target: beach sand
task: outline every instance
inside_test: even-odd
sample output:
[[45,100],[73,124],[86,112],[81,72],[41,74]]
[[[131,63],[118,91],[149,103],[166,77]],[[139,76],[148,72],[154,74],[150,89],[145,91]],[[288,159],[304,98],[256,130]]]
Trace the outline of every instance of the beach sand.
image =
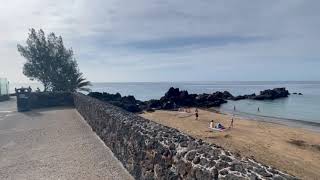
[[202,139],[207,142],[219,145],[232,152],[240,155],[243,157],[251,157],[264,164],[274,167],[303,179],[320,179],[320,133],[310,131],[300,128],[295,128],[284,125],[255,120],[250,120],[236,116],[234,122],[234,128],[223,132],[211,131],[208,127],[211,120],[219,122],[225,126],[229,127],[231,120],[231,115],[216,113],[204,110],[199,110],[199,120],[195,120],[195,116],[191,113],[159,110],[151,113],[146,112],[140,115],[143,117],[164,125],[175,128],[194,137]]

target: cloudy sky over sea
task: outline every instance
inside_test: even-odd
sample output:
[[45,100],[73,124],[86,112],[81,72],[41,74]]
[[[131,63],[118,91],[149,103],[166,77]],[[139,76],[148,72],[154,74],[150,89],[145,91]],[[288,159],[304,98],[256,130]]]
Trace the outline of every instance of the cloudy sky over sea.
[[0,0],[0,77],[6,77],[13,82],[24,82],[28,80],[22,73],[22,67],[25,60],[19,54],[16,47],[17,43],[25,43],[29,28],[42,29],[47,33],[52,32],[62,36],[67,47],[71,47],[74,51],[81,70],[90,81],[199,81],[236,80],[320,80],[320,56],[319,52],[320,42],[320,1],[312,0],[308,1],[300,0],[271,0],[267,1],[237,0],[220,1],[214,0],[201,0],[197,1],[181,0],[136,0],[132,1],[124,0],[30,0],[26,1],[18,0]]

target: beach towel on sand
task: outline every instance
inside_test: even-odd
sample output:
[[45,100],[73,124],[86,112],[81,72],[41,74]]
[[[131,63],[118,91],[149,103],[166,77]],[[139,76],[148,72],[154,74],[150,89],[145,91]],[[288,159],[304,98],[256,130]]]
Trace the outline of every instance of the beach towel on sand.
[[217,128],[213,128],[209,127],[210,130],[219,131],[221,132],[227,130],[225,129]]

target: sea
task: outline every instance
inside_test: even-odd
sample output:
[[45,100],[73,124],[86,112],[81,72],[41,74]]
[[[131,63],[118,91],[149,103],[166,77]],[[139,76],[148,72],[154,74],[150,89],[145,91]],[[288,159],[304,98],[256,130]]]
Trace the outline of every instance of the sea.
[[[268,121],[290,124],[296,126],[301,126],[320,127],[320,81],[242,81],[224,82],[218,81],[220,82],[127,82],[111,83],[107,82],[97,83],[93,83],[92,91],[114,93],[118,92],[122,95],[133,95],[136,99],[143,100],[158,99],[163,96],[170,87],[180,88],[182,90],[186,90],[190,93],[212,93],[216,91],[228,91],[235,96],[254,93],[259,94],[260,91],[273,88],[284,87],[288,89],[290,93],[301,93],[304,95],[298,95],[292,94],[287,98],[283,98],[275,100],[260,101],[254,100],[244,100],[234,101],[230,100],[217,109],[222,112],[234,114],[238,116],[263,120]],[[26,86],[28,84],[14,84],[10,86],[10,92],[14,91],[14,87]],[[39,85],[31,84],[31,87],[35,89]],[[236,109],[234,112],[234,106]]]

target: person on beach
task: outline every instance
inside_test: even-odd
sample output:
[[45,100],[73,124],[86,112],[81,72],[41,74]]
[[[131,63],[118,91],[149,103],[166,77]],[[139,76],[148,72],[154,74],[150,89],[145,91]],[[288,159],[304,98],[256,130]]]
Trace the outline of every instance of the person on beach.
[[217,129],[222,129],[222,130],[226,128],[222,125],[223,124],[217,123],[215,127]]
[[233,114],[231,121],[229,128],[229,129],[232,128],[233,128],[234,119],[234,115]]
[[236,106],[234,104],[234,111],[236,111]]
[[220,123],[219,122],[215,124],[214,121],[215,120],[211,120],[209,126],[210,129],[217,130],[217,129],[220,130],[225,130],[226,128]]
[[214,121],[212,119],[209,126],[209,128],[213,129],[211,128],[214,128]]
[[260,112],[260,108],[258,107],[257,111]]
[[197,107],[195,111],[196,120],[198,120],[199,115]]

